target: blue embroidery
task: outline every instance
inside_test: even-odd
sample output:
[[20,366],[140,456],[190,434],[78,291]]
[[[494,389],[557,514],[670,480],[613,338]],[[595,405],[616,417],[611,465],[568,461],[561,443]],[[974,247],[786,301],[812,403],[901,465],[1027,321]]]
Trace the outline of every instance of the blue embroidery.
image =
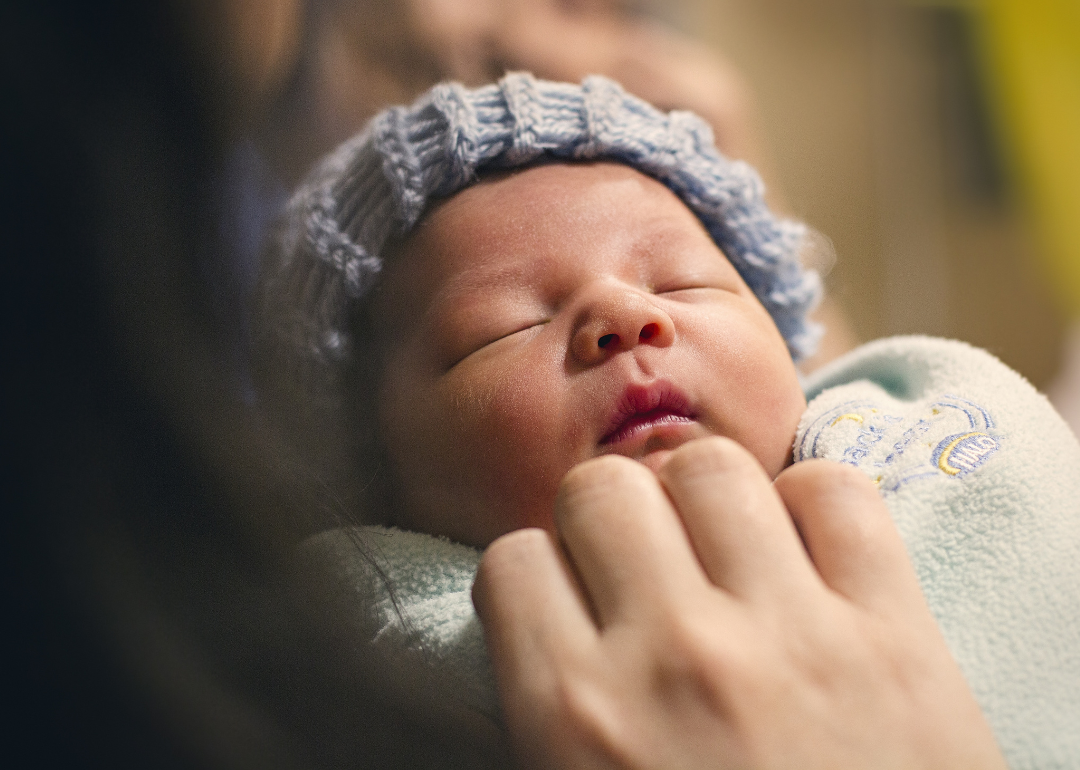
[[895,492],[912,481],[933,477],[962,478],[983,466],[1002,447],[1002,436],[993,431],[997,425],[989,412],[977,403],[950,393],[932,402],[921,405],[910,405],[909,413],[903,417],[887,413],[880,404],[863,399],[845,401],[815,418],[798,441],[794,453],[797,461],[813,457],[826,457],[860,468],[876,481],[883,493]]
[[987,459],[1000,448],[1000,442],[994,437],[986,433],[976,431],[948,436],[939,443],[932,454],[931,462],[947,475],[961,477],[973,471],[985,463]]

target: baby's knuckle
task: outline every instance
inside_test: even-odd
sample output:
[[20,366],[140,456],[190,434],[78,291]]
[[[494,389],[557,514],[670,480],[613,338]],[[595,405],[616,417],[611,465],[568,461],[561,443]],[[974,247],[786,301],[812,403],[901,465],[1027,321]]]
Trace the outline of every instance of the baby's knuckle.
[[563,674],[553,677],[547,698],[554,712],[562,715],[563,719],[573,724],[586,725],[598,720],[598,704],[591,683],[587,685],[580,675]]
[[867,641],[867,657],[874,661],[885,673],[887,679],[901,689],[913,692],[926,681],[932,681],[940,671],[940,662],[950,659],[940,655],[940,648],[936,645],[928,645],[926,636],[919,627],[897,627],[880,622],[865,637]]
[[870,494],[877,498],[876,489],[867,475],[855,467],[847,464],[839,463],[829,463],[823,474],[824,477],[821,482],[836,490],[841,490],[845,492]]
[[561,741],[588,748],[591,755],[609,757],[618,756],[625,750],[622,726],[616,700],[589,678],[578,675],[563,675],[553,679],[551,688],[547,694],[548,716],[555,732]]
[[662,637],[662,642],[664,646],[680,657],[705,654],[711,650],[714,644],[715,630],[710,634],[704,623],[690,613],[671,611],[663,620],[665,631]]
[[679,478],[683,479],[721,474],[733,471],[742,472],[756,467],[757,463],[749,453],[733,440],[723,437],[711,437],[690,442],[677,449],[662,469],[662,474],[666,479]]
[[566,473],[562,483],[563,487],[571,490],[598,485],[611,484],[619,484],[635,478],[644,470],[643,466],[631,460],[620,455],[604,455],[578,464]]
[[784,471],[777,479],[777,487],[782,490],[798,490],[801,494],[817,497],[831,497],[839,494],[844,495],[870,492],[877,495],[872,483],[863,472],[850,465],[822,459],[811,459],[796,464]]
[[557,516],[567,511],[592,507],[596,504],[646,491],[649,485],[657,486],[655,478],[646,467],[630,459],[615,454],[589,460],[574,467],[565,475],[559,487],[555,505]]
[[714,711],[727,710],[732,683],[744,679],[747,662],[736,646],[729,644],[715,628],[705,623],[684,618],[669,623],[665,633],[661,635],[661,643],[657,652],[657,676],[665,689],[689,689],[697,693],[699,699],[707,702]]
[[482,562],[516,562],[522,557],[527,557],[550,548],[551,544],[550,535],[542,529],[534,528],[522,528],[501,536],[491,543],[484,552]]
[[546,531],[534,528],[526,528],[513,531],[498,538],[487,547],[482,555],[477,572],[476,582],[480,584],[497,584],[520,570],[523,564],[532,563],[538,556],[551,551],[554,547],[551,537]]

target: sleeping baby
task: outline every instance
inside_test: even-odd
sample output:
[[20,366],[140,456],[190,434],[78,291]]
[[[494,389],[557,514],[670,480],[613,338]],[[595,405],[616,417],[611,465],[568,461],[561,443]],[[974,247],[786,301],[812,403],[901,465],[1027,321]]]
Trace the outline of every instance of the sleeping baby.
[[526,526],[554,530],[553,505],[561,478],[574,466],[593,457],[620,453],[656,471],[676,448],[699,437],[726,436],[746,448],[772,479],[791,463],[815,456],[854,465],[877,484],[903,537],[931,609],[1012,767],[1064,766],[1080,762],[1080,661],[1080,569],[1080,446],[1043,398],[996,358],[958,342],[901,337],[865,346],[805,379],[796,362],[813,351],[819,330],[807,319],[821,292],[816,275],[799,264],[805,229],[770,213],[754,171],[717,153],[706,124],[688,113],[660,113],[599,76],[573,86],[514,74],[487,88],[439,85],[411,106],[387,110],[322,163],[292,200],[263,279],[263,324],[274,345],[293,357],[286,388],[328,424],[355,433],[354,477],[364,480],[363,527],[330,527],[302,544],[303,556],[331,578],[339,612],[355,617],[356,632],[378,654],[426,669],[444,698],[498,721],[495,693],[469,591],[481,549],[503,534]]

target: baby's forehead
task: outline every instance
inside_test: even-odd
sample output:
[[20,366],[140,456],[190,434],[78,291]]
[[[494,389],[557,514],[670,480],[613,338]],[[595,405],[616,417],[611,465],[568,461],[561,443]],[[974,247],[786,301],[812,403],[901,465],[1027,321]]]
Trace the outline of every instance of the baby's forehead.
[[390,282],[394,274],[409,273],[409,284],[419,291],[428,284],[459,280],[478,281],[483,275],[500,279],[531,272],[571,267],[583,259],[593,266],[634,254],[676,256],[684,253],[669,244],[695,244],[710,249],[710,256],[725,259],[696,215],[675,194],[658,181],[625,165],[611,162],[550,163],[508,172],[488,173],[476,183],[435,204],[394,251],[387,270]]
[[[559,160],[545,162],[510,170],[492,169],[481,174],[477,181],[431,207],[424,220],[429,221],[435,216],[457,217],[465,210],[488,210],[516,217],[521,224],[565,216],[567,211],[580,207],[580,195],[594,196],[601,190],[609,198],[634,198],[651,203],[663,198],[679,202],[691,221],[699,221],[677,195],[656,179],[630,166],[613,161],[568,162]],[[611,208],[604,211],[606,219],[619,219],[627,216],[627,210]]]
[[630,167],[613,162],[545,163],[509,172],[495,171],[432,207],[404,242],[403,252],[421,252],[428,262],[439,262],[447,269],[476,269],[486,260],[501,257],[512,259],[517,249],[548,245],[547,257],[571,260],[584,249],[629,245],[629,241],[644,242],[685,238],[713,242],[697,216],[674,193],[658,181]]

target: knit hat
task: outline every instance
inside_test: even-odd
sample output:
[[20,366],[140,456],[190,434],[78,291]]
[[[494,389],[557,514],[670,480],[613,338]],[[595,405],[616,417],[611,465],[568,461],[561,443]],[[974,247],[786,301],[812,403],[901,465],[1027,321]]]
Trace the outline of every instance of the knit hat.
[[349,353],[349,317],[375,283],[390,239],[407,234],[434,199],[448,196],[475,182],[482,171],[520,167],[543,159],[608,160],[623,163],[664,183],[693,211],[775,321],[795,361],[813,353],[821,330],[806,317],[821,295],[818,274],[801,266],[798,253],[806,231],[804,225],[775,217],[765,205],[761,180],[748,164],[726,159],[715,149],[708,124],[689,112],[662,113],[602,76],[587,77],[580,86],[539,80],[526,73],[511,73],[495,84],[471,90],[456,83],[438,84],[410,106],[388,108],[322,162],[289,202],[270,269],[269,282],[295,295],[287,335],[317,361],[329,364]]

